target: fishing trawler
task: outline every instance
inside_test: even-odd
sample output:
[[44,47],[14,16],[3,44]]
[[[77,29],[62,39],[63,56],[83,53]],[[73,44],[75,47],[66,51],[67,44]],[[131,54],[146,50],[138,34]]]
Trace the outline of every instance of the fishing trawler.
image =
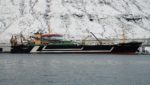
[[112,54],[135,54],[142,43],[140,42],[129,42],[125,43],[111,44],[105,44],[101,43],[99,39],[91,32],[91,33],[99,42],[99,44],[91,45],[82,44],[71,40],[65,40],[63,35],[59,34],[45,34],[37,32],[38,33],[34,33],[34,35],[29,38],[33,38],[27,41],[29,42],[23,43],[22,38],[20,44],[17,43],[17,39],[16,37],[12,37],[10,41],[11,41],[11,53],[57,53],[55,54],[60,53],[95,53]]

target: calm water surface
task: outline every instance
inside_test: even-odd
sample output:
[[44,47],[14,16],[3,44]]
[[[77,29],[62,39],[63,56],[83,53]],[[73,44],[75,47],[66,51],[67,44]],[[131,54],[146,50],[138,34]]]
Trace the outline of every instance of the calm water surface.
[[36,54],[0,54],[0,85],[150,85],[150,56],[148,55],[108,55],[88,54]]

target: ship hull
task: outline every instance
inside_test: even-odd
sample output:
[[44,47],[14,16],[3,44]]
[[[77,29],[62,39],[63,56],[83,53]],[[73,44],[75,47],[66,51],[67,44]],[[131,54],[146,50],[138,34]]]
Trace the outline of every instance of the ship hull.
[[51,54],[54,53],[52,54],[65,53],[88,53],[93,54],[91,53],[107,54],[135,54],[140,46],[142,44],[139,42],[131,42],[129,43],[118,44],[108,45],[40,45],[32,46],[28,45],[30,46],[20,45],[16,46],[12,46],[11,51],[11,53],[43,53],[43,54],[47,53]]

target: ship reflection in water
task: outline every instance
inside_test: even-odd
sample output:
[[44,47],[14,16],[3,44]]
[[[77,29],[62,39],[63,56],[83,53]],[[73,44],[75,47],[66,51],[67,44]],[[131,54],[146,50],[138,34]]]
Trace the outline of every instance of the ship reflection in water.
[[149,78],[150,80],[150,59],[149,55],[107,55],[87,54],[83,54],[85,55],[79,54],[0,54],[0,85],[149,85],[150,83]]

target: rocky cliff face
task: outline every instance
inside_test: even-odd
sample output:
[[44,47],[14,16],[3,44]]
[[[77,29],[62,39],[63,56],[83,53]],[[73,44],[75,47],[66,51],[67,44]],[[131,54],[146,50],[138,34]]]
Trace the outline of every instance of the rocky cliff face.
[[58,33],[65,34],[67,38],[83,39],[87,36],[90,35],[87,29],[91,32],[92,32],[97,36],[100,38],[121,38],[121,36],[123,32],[124,31],[126,35],[126,38],[139,38],[150,37],[150,1],[148,0],[0,0],[0,41],[3,42],[8,42],[12,34],[18,34],[22,33],[23,35],[28,36],[38,31],[44,32],[44,33],[48,32],[48,25],[50,26],[53,32]]

